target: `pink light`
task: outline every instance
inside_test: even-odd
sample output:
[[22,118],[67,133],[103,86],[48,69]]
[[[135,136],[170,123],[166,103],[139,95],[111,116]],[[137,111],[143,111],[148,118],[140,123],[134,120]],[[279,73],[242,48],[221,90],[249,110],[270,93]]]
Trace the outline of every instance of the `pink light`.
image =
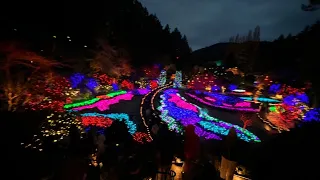
[[228,107],[232,107],[232,105],[224,103],[221,103],[225,106]]
[[251,103],[249,102],[238,102],[240,103],[237,103],[236,102],[235,107],[251,107]]
[[215,102],[216,100],[216,99],[209,97],[205,97],[205,99],[210,100],[208,101]]
[[123,94],[110,99],[107,99],[101,100],[93,104],[79,107],[75,108],[72,110],[79,111],[86,109],[98,108],[100,112],[101,111],[104,111],[109,109],[111,105],[119,103],[120,100],[130,100],[132,99],[134,95],[132,94],[126,93],[128,94]]
[[196,112],[198,112],[197,106],[196,108],[194,105],[190,104],[185,101],[181,99],[181,97],[175,94],[170,94],[171,98],[168,99],[169,102],[172,102],[176,104],[176,106],[184,109],[190,110]]
[[220,106],[212,104],[208,102],[207,102],[196,96],[188,93],[185,94],[204,104],[214,107],[226,109],[240,111],[254,112],[258,112],[261,110],[257,109],[250,108],[234,107]]

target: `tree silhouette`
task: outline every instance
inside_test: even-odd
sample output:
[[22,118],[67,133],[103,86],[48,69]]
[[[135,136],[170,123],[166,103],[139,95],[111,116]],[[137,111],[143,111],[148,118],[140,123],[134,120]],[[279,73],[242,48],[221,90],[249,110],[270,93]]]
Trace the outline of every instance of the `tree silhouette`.
[[245,129],[248,127],[246,126],[251,126],[252,124],[252,119],[251,115],[250,115],[246,113],[242,113],[240,116],[240,118],[243,123],[243,128]]

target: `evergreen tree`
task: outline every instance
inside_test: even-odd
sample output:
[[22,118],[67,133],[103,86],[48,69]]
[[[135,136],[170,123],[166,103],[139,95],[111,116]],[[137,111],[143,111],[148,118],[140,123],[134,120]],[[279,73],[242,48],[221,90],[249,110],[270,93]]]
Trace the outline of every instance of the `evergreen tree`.
[[247,41],[252,41],[253,40],[252,31],[253,30],[249,30],[247,38]]
[[260,26],[256,26],[255,31],[254,29],[253,40],[256,41],[260,41]]
[[278,38],[277,40],[282,41],[280,40],[284,40],[284,35],[282,33]]
[[235,43],[239,43],[240,42],[239,35],[238,33],[235,38]]

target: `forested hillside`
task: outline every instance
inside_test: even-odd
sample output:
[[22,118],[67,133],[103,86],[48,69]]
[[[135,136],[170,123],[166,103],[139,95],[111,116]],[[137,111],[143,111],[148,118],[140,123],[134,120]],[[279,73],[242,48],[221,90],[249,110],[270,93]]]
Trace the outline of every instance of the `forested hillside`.
[[[1,31],[1,40],[13,40],[27,42],[33,42],[24,45],[38,52],[41,52],[47,56],[63,59],[83,59],[90,58],[90,52],[97,49],[97,40],[106,42],[128,59],[130,60],[133,65],[138,66],[150,63],[151,61],[169,63],[179,57],[190,53],[190,49],[186,37],[181,34],[178,29],[172,29],[168,26],[163,26],[155,15],[150,14],[138,1],[126,0],[113,1],[109,0],[101,1],[71,2],[26,2],[22,3],[18,6],[13,2],[0,12],[3,24]],[[52,7],[48,10],[48,6]]]

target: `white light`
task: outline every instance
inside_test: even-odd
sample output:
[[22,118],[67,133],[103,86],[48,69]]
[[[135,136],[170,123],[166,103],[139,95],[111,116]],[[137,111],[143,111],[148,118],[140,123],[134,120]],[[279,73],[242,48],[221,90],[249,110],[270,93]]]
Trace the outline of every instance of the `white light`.
[[68,40],[71,41],[71,39]]
[[240,89],[236,89],[234,90],[233,91],[233,92],[237,92],[241,93],[242,92],[247,92],[244,90]]
[[88,46],[84,45],[85,48]]
[[68,40],[70,37],[71,36],[67,36]]

